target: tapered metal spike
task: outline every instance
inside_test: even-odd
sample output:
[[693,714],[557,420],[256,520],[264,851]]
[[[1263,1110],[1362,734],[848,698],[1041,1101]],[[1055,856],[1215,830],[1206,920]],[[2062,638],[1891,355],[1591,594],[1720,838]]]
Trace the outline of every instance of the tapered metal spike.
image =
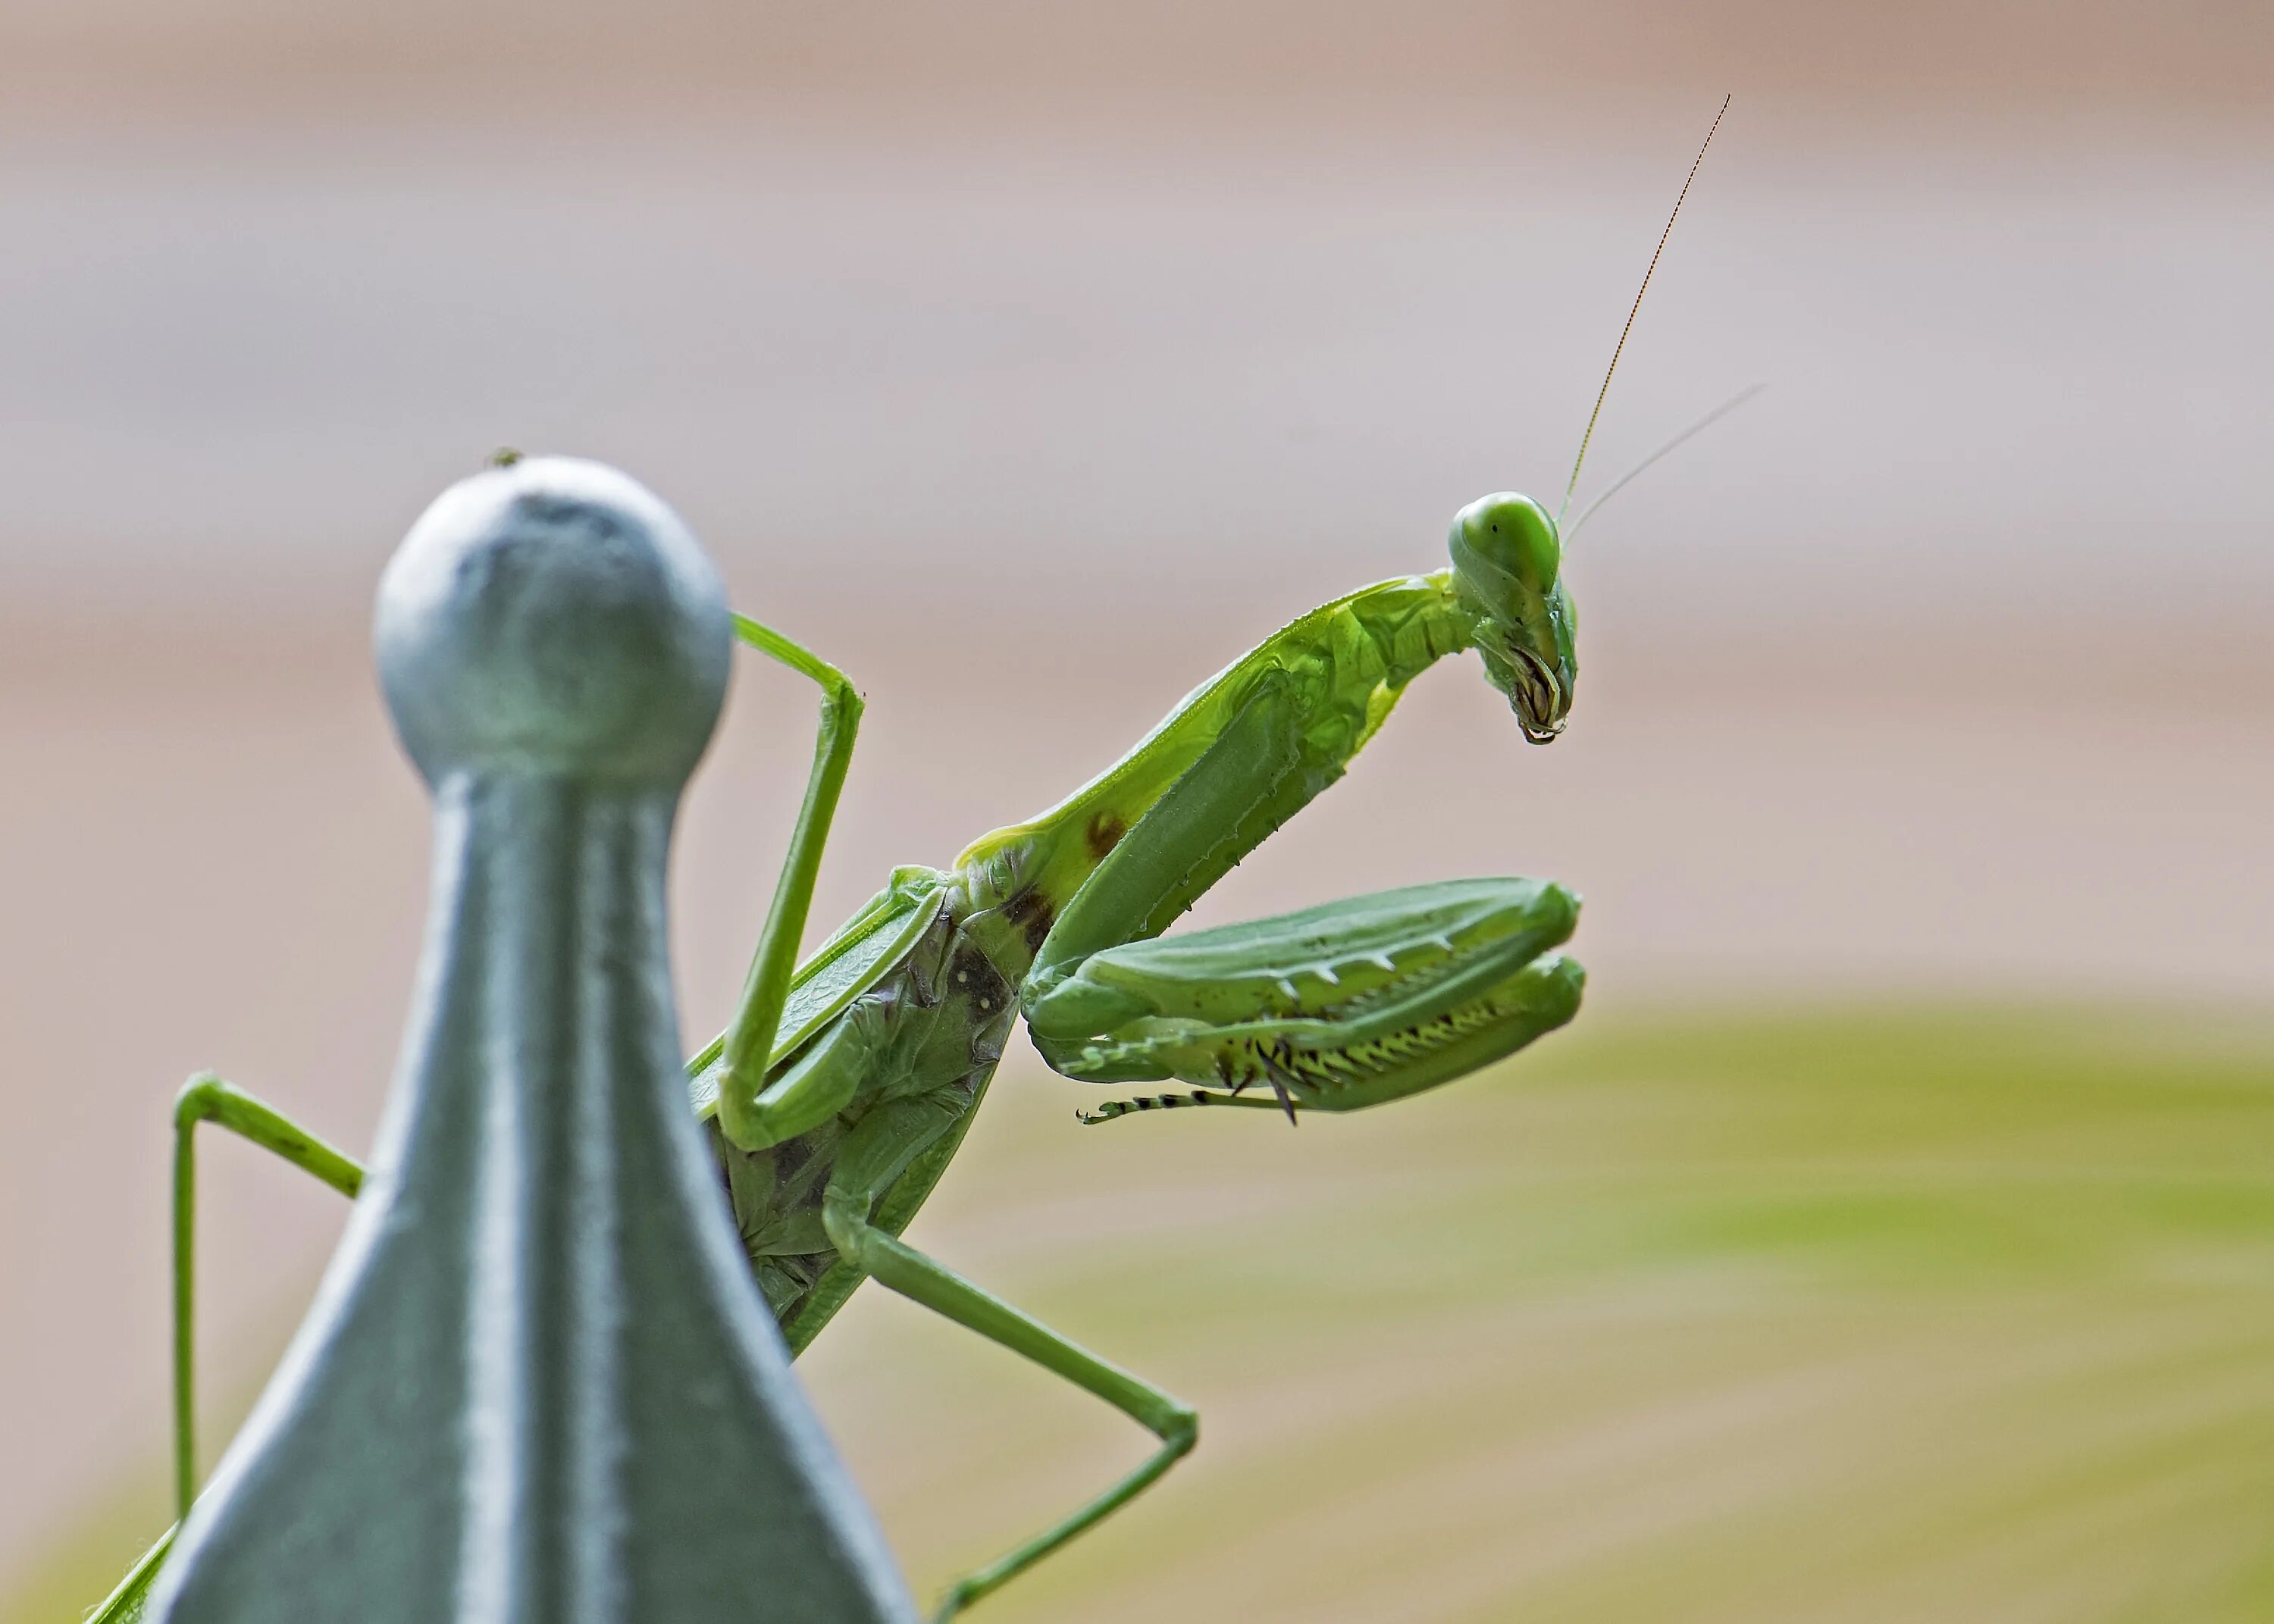
[[727,675],[730,624],[716,573],[676,515],[626,476],[589,462],[532,458],[491,469],[448,491],[416,525],[385,575],[375,626],[382,679],[399,732],[437,803],[432,912],[406,1046],[367,1182],[315,1303],[275,1377],[186,1522],[148,1616],[179,1624],[906,1624],[916,1615],[881,1538],[792,1377],[785,1349],[754,1288],[686,1103],[666,952],[664,872],[677,799],[714,726]]

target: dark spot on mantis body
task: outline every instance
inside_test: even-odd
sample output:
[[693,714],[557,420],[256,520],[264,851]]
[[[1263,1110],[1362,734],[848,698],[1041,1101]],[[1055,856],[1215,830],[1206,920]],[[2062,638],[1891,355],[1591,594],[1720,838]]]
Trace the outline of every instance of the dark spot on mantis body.
[[1103,808],[1093,815],[1087,824],[1085,837],[1088,851],[1094,858],[1102,860],[1112,851],[1126,832],[1127,825],[1118,813],[1110,808]]
[[1038,950],[1048,936],[1054,921],[1054,913],[1049,901],[1039,891],[1031,888],[1014,894],[1001,905],[1001,914],[1005,921],[1020,928],[1030,951]]
[[975,945],[967,941],[960,941],[948,970],[950,994],[966,1000],[982,1016],[992,1017],[1008,1009],[1012,997],[1011,987],[991,961]]

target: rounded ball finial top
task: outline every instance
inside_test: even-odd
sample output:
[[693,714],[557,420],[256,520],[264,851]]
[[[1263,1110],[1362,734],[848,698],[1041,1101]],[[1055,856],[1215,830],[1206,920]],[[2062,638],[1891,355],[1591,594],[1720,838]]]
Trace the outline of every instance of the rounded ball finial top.
[[731,622],[718,574],[687,527],[657,496],[616,469],[581,459],[540,456],[494,466],[446,490],[415,523],[381,577],[374,633],[382,684],[403,745],[430,785],[457,771],[541,773],[675,786],[692,771],[709,739],[723,700],[730,658]]

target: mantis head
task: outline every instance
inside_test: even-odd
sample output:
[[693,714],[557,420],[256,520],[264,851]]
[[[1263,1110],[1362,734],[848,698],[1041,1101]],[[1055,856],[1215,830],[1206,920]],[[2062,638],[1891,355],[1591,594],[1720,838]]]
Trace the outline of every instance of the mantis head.
[[[1576,684],[1576,612],[1560,578],[1563,547],[1559,522],[1530,499],[1514,492],[1497,492],[1474,501],[1455,516],[1449,538],[1455,589],[1492,684],[1508,697],[1531,743],[1551,743],[1565,726]],[[1730,103],[1726,95],[1684,182],[1627,318],[1582,437],[1563,498],[1567,510],[1620,357],[1670,233],[1705,154]],[[1573,522],[1573,532],[1601,501],[1639,470],[1754,393],[1749,390],[1676,438],[1612,485]]]
[[1576,612],[1561,578],[1562,545],[1555,522],[1531,498],[1500,492],[1474,501],[1455,516],[1449,539],[1456,591],[1462,605],[1473,618],[1472,633],[1491,683],[1508,697],[1529,742],[1550,743],[1564,727],[1576,686]]

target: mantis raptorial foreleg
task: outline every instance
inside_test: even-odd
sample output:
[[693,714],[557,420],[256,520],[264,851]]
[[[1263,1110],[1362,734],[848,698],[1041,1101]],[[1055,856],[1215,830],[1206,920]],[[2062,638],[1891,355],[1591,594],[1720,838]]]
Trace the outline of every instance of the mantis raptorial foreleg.
[[918,1098],[892,1101],[871,1111],[847,1138],[823,1207],[828,1236],[840,1254],[888,1288],[1063,1377],[1127,1414],[1155,1434],[1161,1446],[1145,1462],[1079,1510],[987,1566],[965,1575],[950,1585],[935,1619],[940,1624],[1100,1522],[1163,1475],[1197,1441],[1198,1417],[1169,1394],[1100,1358],[870,1222],[876,1199],[960,1115],[955,1104]]
[[1228,1094],[1111,1102],[1081,1119],[1102,1123],[1133,1110],[1232,1101],[1248,1085],[1264,1082],[1291,1118],[1298,1108],[1344,1112],[1408,1096],[1477,1071],[1568,1021],[1576,1011],[1585,977],[1577,963],[1554,951],[1577,925],[1578,898],[1553,882],[1508,877],[1430,883],[1353,898],[1266,919],[1131,944],[1091,955],[1028,1013],[1034,1029],[1050,1031],[1052,1063],[1071,1075],[1100,1083],[1175,1079]]
[[[1041,943],[1020,994],[1032,1038],[1054,1070],[1094,1081],[1172,1078],[1237,1093],[1260,1082],[1292,1120],[1299,1107],[1348,1110],[1422,1090],[1495,1060],[1571,1018],[1584,978],[1577,966],[1551,952],[1576,923],[1577,898],[1548,883],[1508,879],[1406,888],[1177,938],[1155,939],[1199,894],[1339,776],[1419,670],[1459,643],[1456,614],[1427,598],[1428,582],[1395,582],[1363,590],[1291,625],[1193,700],[1137,755],[1175,752],[1182,769],[1139,808],[1133,823],[1067,898]],[[1528,504],[1484,503],[1462,526],[1532,545]],[[1534,732],[1553,736],[1553,695],[1517,705]],[[1055,816],[1097,816],[1080,796]],[[1085,1114],[1084,1121],[1111,1120],[1126,1107]],[[1102,799],[1117,787],[1110,777],[1088,793]]]

